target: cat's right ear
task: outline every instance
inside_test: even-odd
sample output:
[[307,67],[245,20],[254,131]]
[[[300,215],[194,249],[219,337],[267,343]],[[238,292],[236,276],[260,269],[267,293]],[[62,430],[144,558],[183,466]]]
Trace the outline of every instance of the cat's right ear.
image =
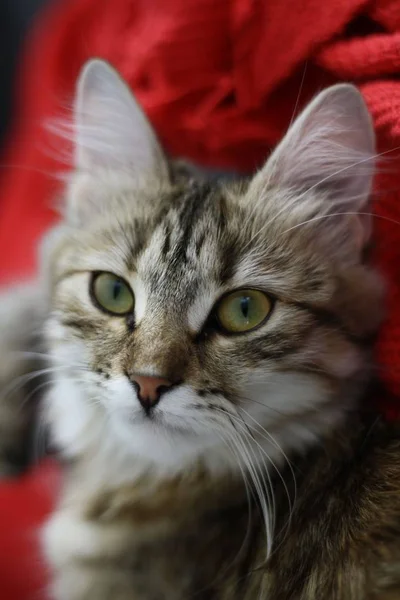
[[72,189],[68,209],[68,217],[79,222],[86,221],[90,216],[99,211],[104,200],[100,186],[107,182],[122,182],[128,180],[139,186],[165,182],[169,179],[168,162],[153,130],[149,122],[128,86],[108,63],[98,59],[92,59],[82,68],[77,85],[74,109],[74,158],[75,168]]

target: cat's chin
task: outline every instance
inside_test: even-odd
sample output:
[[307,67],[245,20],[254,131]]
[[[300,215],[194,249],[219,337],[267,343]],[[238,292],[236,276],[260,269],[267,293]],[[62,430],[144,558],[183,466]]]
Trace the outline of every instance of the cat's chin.
[[[199,431],[187,426],[180,424],[178,418],[161,411],[148,415],[143,412],[131,414],[128,418],[127,412],[123,411],[119,414],[115,411],[109,421],[109,441],[113,439],[115,443],[135,460],[139,458],[145,462],[149,461],[155,465],[178,471],[195,462],[200,461],[207,461],[212,456],[212,461],[219,461],[226,453],[223,445],[215,434],[209,430]],[[214,466],[220,468],[221,464]]]
[[107,432],[107,438],[103,437],[103,442],[99,444],[96,459],[97,466],[95,470],[106,482],[115,484],[132,481],[137,474],[150,469],[153,473],[157,473],[161,478],[192,470],[195,465],[202,465],[211,473],[220,474],[229,471],[236,471],[237,465],[234,458],[224,444],[215,436],[209,433],[202,435],[189,429],[180,428],[160,416],[151,418],[140,415],[129,419],[115,412],[112,418],[108,419]]

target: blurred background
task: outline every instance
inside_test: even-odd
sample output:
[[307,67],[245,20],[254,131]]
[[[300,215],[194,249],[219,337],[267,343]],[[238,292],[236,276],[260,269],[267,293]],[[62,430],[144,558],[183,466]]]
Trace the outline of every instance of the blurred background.
[[47,2],[56,0],[0,0],[0,113],[0,148],[3,146],[6,132],[9,130],[11,120],[13,113],[13,100],[14,90],[13,85],[19,58],[23,48],[23,43],[30,28],[33,24],[35,16],[38,12]]

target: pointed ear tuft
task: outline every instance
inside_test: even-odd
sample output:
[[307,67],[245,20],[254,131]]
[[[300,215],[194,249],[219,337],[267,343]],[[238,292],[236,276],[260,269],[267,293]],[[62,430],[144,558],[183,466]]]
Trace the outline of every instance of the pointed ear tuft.
[[168,164],[152,128],[129,88],[112,67],[102,60],[92,59],[84,66],[78,80],[75,104],[75,162],[78,170],[94,170],[101,168],[121,170],[140,178],[155,177],[162,179],[168,177]]
[[[375,137],[370,115],[361,94],[354,86],[347,84],[340,84],[325,90],[316,97],[296,120],[263,168],[254,178],[249,191],[252,197],[265,198],[268,190],[275,188],[287,190],[288,208],[306,219],[307,214],[315,216],[314,222],[318,224],[318,216],[340,213],[353,214],[367,212],[375,165]],[[348,219],[361,247],[366,243],[370,229],[369,219],[359,214],[356,219]],[[339,227],[340,219],[335,220]]]

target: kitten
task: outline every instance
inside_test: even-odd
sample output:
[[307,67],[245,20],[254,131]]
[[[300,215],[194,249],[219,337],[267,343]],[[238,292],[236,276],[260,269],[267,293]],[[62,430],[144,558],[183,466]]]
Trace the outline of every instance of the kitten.
[[[45,263],[35,291],[20,292],[21,302],[42,321],[43,343],[50,367],[41,413],[64,464],[65,478],[60,502],[44,531],[44,549],[53,573],[52,596],[57,600],[182,600],[186,598],[256,600],[386,600],[400,596],[400,465],[399,428],[383,423],[369,406],[373,377],[372,344],[382,317],[383,283],[365,259],[371,231],[368,217],[375,152],[372,124],[360,94],[351,85],[339,85],[322,92],[299,117],[263,167],[251,180],[211,182],[167,161],[152,129],[126,86],[109,66],[95,59],[85,67],[79,79],[75,109],[76,168],[66,189],[64,221],[50,234],[43,252]],[[8,310],[2,311],[3,329],[25,351],[32,327],[8,326]],[[5,386],[18,364],[1,377]],[[8,341],[2,345],[1,356],[8,357]]]

